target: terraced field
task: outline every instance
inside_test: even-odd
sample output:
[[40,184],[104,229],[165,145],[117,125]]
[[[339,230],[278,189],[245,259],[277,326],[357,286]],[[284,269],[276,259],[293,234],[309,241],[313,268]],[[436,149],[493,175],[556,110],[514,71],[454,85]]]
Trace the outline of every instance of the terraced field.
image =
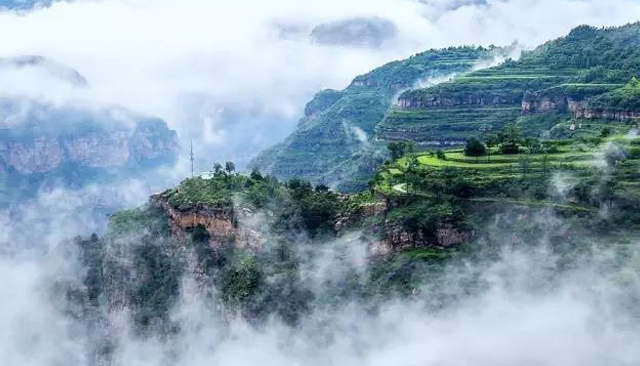
[[[526,197],[510,197],[507,191],[502,192],[501,187],[514,183],[517,187],[547,183],[561,175],[577,182],[596,182],[607,179],[615,182],[617,192],[633,200],[640,200],[640,137],[625,135],[616,135],[591,144],[582,140],[546,140],[543,145],[553,147],[554,153],[536,154],[523,153],[515,155],[501,155],[494,149],[492,155],[479,157],[466,157],[461,149],[444,150],[444,159],[433,152],[424,152],[406,156],[390,165],[379,174],[379,181],[376,188],[380,193],[388,195],[441,195],[433,181],[441,180],[441,185],[459,184],[460,180],[476,188],[478,194],[474,194],[466,199],[479,202],[510,202],[514,200],[522,204],[531,205],[562,205],[580,210],[590,211],[595,208],[568,202],[552,202],[542,198],[537,200]],[[449,180],[445,177],[455,177]]]
[[[558,70],[540,69],[518,69],[492,68],[471,73],[431,88],[410,90],[402,94],[397,105],[390,109],[382,123],[376,127],[376,133],[382,139],[393,140],[410,139],[430,145],[459,144],[470,136],[477,136],[487,131],[498,130],[507,124],[516,122],[522,115],[522,99],[526,92],[541,90],[570,82],[578,71],[571,69]],[[539,134],[545,127],[537,123],[530,125],[533,134]],[[555,125],[555,120],[547,124],[549,128]]]

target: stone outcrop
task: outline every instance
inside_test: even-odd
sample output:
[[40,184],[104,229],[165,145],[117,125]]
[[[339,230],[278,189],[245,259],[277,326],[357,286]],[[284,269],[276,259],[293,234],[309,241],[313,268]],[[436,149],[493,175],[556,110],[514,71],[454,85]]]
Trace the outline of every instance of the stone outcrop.
[[576,119],[607,119],[621,121],[626,121],[640,119],[640,111],[625,110],[601,108],[591,108],[587,100],[574,98],[561,93],[549,93],[545,90],[532,93],[526,93],[522,102],[522,112],[525,114],[531,114],[555,112],[563,112],[572,113]]
[[60,166],[65,159],[66,155],[63,145],[56,139],[36,138],[29,142],[0,143],[0,157],[3,161],[5,167],[9,167],[14,169],[20,173],[27,174],[50,171]]
[[408,109],[443,107],[476,106],[500,106],[511,105],[518,102],[509,97],[495,95],[489,94],[479,94],[442,96],[422,97],[408,97],[402,96],[398,99],[397,106],[401,108]]
[[575,118],[592,119],[609,119],[614,120],[621,121],[640,120],[640,111],[614,110],[595,109],[591,109],[584,107],[577,107],[574,112]]
[[[132,131],[128,130],[116,130],[100,132],[84,133],[79,132],[75,135],[59,136],[41,135],[35,134],[26,138],[12,139],[0,139],[0,168],[11,169],[22,174],[45,173],[56,169],[66,164],[96,168],[114,168],[123,167],[130,163],[134,165],[141,161],[161,159],[165,158],[170,159],[177,155],[179,144],[175,132],[168,130],[162,121],[155,126],[142,126]],[[7,133],[12,132],[5,129]]]
[[347,230],[362,224],[362,222],[368,219],[376,217],[383,217],[386,215],[388,208],[388,204],[385,199],[374,203],[369,203],[358,206],[355,210],[344,213],[337,218],[334,225],[334,228],[337,233],[341,233]]
[[390,252],[396,252],[409,249],[424,247],[432,247],[445,248],[463,244],[471,239],[472,233],[462,231],[450,224],[446,223],[438,223],[435,232],[429,233],[419,230],[410,230],[403,226],[397,223],[385,223],[385,238],[376,246],[384,248]]
[[579,102],[570,98],[560,94],[546,95],[541,92],[536,92],[532,93],[526,93],[522,101],[522,112],[525,114],[541,113],[556,112],[565,112],[571,110],[571,108],[576,108]]
[[172,206],[165,196],[157,195],[152,197],[152,203],[163,210],[168,218],[172,237],[177,244],[184,244],[188,239],[191,232],[199,226],[203,227],[209,235],[209,247],[218,248],[231,244],[239,247],[259,250],[267,241],[266,237],[260,233],[256,225],[252,225],[254,214],[250,209],[236,207],[232,205],[199,205],[185,210],[181,210]]

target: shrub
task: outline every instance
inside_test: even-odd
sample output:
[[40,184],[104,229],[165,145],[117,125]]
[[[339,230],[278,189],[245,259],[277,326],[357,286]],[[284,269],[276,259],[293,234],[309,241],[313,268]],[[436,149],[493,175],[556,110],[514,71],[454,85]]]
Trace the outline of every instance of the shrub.
[[500,152],[505,155],[514,155],[519,153],[519,147],[517,144],[507,143],[503,143],[500,147]]
[[467,156],[471,156],[475,157],[482,156],[486,154],[486,149],[485,145],[481,143],[478,139],[474,138],[469,138],[471,139],[468,139],[464,150],[464,154]]

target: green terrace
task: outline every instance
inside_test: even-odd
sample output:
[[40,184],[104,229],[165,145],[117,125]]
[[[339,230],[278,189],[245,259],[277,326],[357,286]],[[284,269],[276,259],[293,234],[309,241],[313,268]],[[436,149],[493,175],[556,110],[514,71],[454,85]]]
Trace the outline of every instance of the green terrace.
[[[407,195],[431,197],[452,194],[469,201],[486,202],[518,203],[524,205],[548,205],[580,211],[593,211],[597,209],[586,202],[552,202],[548,200],[548,185],[554,174],[562,172],[582,182],[589,188],[595,187],[605,176],[615,183],[616,194],[623,194],[627,199],[640,201],[640,138],[626,135],[617,135],[598,139],[552,140],[541,141],[545,153],[533,153],[523,146],[519,154],[502,154],[495,146],[482,156],[466,156],[463,149],[456,149],[411,153],[393,162],[388,162],[374,179],[374,188],[378,193],[389,196],[403,196]],[[532,195],[524,195],[520,192],[509,193],[514,187],[540,191]]]

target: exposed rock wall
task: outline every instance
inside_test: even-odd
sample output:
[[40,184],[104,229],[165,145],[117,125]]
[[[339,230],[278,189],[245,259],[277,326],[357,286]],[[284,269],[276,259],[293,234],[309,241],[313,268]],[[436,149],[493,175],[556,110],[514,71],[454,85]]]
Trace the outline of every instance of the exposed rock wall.
[[556,112],[564,112],[572,108],[576,108],[579,102],[567,97],[563,95],[544,95],[539,92],[533,93],[526,93],[522,101],[522,112],[526,114]]
[[518,100],[514,100],[512,97],[493,95],[489,93],[487,94],[479,94],[459,95],[441,96],[424,98],[408,97],[400,97],[397,103],[398,107],[407,109],[418,108],[443,107],[476,106],[500,106],[517,104]]
[[526,93],[522,103],[522,112],[526,114],[558,112],[569,112],[573,113],[575,118],[580,119],[607,119],[621,121],[627,121],[636,119],[640,119],[640,111],[609,109],[596,109],[589,107],[588,101],[576,99],[562,94],[547,95],[543,92]]
[[152,203],[163,210],[168,218],[172,237],[177,244],[184,244],[188,239],[191,231],[200,225],[205,228],[210,237],[208,245],[212,248],[218,248],[231,244],[242,248],[259,249],[265,244],[267,240],[252,223],[253,212],[246,208],[238,208],[233,205],[201,205],[185,210],[181,210],[172,206],[164,196],[160,195],[152,196]]
[[75,136],[67,137],[35,136],[29,139],[13,139],[0,140],[0,158],[4,164],[0,164],[1,167],[11,168],[20,173],[25,174],[41,173],[51,171],[67,163],[71,163],[94,168],[106,168],[121,167],[131,162],[174,156],[179,148],[177,137],[172,131],[167,130],[165,136],[160,136],[149,128],[142,128],[135,131],[114,131],[102,133],[79,134]]
[[583,107],[579,107],[575,109],[574,114],[576,118],[593,119],[608,119],[622,121],[636,120],[640,119],[640,111],[614,110],[592,109],[587,108]]

